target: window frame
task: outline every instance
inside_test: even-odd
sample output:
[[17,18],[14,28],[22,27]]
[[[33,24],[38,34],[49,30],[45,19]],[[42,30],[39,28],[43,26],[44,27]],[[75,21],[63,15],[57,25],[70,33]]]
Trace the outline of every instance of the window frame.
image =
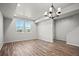
[[[17,33],[31,32],[32,25],[30,20],[27,20],[25,19],[24,21],[23,19],[18,19],[16,20],[16,31]],[[22,32],[17,31],[18,29],[17,29],[17,21],[23,21],[23,29]],[[28,27],[28,24],[30,24],[30,31],[26,31],[27,30],[26,27]],[[30,23],[29,23],[30,22]],[[27,25],[26,24],[27,24]]]

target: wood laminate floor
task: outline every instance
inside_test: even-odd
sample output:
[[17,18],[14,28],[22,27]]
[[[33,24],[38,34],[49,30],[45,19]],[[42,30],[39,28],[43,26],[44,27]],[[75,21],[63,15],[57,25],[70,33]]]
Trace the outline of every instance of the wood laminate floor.
[[9,43],[5,43],[2,48],[0,52],[0,55],[3,56],[79,56],[79,47],[75,47],[75,46],[68,45],[60,41],[57,41],[53,43],[46,42],[41,40],[31,40],[27,41],[22,41]]

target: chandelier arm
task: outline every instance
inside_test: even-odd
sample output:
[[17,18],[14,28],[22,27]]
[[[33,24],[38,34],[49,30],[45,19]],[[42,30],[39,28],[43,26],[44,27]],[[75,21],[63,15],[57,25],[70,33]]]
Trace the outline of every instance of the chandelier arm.
[[53,2],[52,4],[52,8],[53,8],[55,12],[57,12],[56,7],[55,9]]

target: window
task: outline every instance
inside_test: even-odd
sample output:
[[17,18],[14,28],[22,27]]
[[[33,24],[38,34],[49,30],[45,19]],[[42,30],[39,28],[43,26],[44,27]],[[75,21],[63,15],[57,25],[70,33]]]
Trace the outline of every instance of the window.
[[17,20],[16,23],[16,31],[19,32],[30,32],[31,30],[31,21],[27,20]]
[[26,32],[30,32],[31,28],[31,21],[25,21],[25,30]]

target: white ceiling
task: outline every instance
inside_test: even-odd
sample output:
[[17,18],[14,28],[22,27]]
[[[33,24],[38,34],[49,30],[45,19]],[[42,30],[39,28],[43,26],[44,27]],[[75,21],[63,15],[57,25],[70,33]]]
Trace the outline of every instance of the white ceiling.
[[[18,8],[16,3],[0,3],[0,9],[4,16],[7,17],[11,18],[16,14],[17,17],[23,17],[35,20],[40,17],[42,17],[45,11],[49,11],[48,10],[51,5],[51,3],[20,3],[21,7],[20,5]],[[54,3],[55,8],[61,7],[63,10],[61,11],[64,11],[64,9],[71,5],[75,4],[73,3]]]
[[[19,15],[27,17],[35,20],[36,19],[42,16],[43,16],[44,12],[47,11],[48,11],[48,10],[51,5],[51,3],[28,3],[26,4],[21,4],[21,6],[16,8],[16,15]],[[60,7],[63,8],[69,6],[67,5],[72,5],[68,3],[64,4],[64,3],[59,4],[61,3],[57,3],[55,4],[54,2],[55,9],[56,8]]]
[[16,4],[10,3],[0,3],[0,11],[2,12],[3,16],[11,18],[13,17],[16,7]]

